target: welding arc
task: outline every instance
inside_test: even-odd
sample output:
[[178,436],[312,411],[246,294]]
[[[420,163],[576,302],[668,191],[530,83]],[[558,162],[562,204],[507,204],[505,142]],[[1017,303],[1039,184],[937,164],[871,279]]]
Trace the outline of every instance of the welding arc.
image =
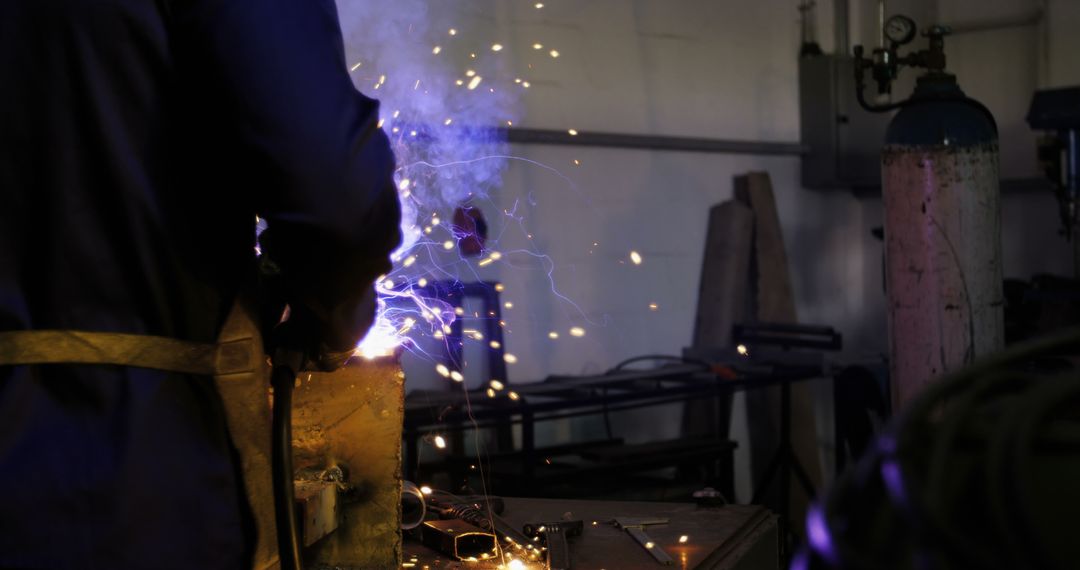
[[275,517],[281,570],[303,570],[300,548],[300,538],[295,505],[292,460],[292,440],[291,431],[292,395],[298,370],[302,367],[303,354],[280,350],[275,353],[271,381],[273,389],[272,436],[272,471]]

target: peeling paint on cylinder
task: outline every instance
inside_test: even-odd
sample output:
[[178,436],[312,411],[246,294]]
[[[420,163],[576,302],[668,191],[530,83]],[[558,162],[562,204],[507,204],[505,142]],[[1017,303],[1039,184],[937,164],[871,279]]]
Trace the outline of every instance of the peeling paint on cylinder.
[[1000,231],[1000,199],[997,144],[989,143],[968,146],[930,145],[887,145],[883,153],[883,186],[886,246],[886,283],[889,307],[891,385],[894,409],[899,410],[929,382],[947,372],[963,366],[1003,345],[1004,329]]

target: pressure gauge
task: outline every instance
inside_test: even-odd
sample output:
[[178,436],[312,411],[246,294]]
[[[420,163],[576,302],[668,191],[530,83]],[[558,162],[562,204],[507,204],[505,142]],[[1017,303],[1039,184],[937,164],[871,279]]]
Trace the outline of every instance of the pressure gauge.
[[911,42],[915,37],[917,29],[916,23],[911,18],[901,15],[895,15],[888,19],[884,26],[884,32],[886,37],[895,45],[902,45]]

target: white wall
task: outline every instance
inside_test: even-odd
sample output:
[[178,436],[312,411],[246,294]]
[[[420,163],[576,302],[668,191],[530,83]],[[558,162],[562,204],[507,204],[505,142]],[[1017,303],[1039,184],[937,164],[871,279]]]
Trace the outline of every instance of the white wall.
[[[731,177],[752,170],[766,170],[772,177],[792,270],[800,320],[833,325],[845,334],[849,356],[864,356],[886,349],[881,282],[881,246],[869,233],[881,223],[880,200],[855,198],[845,192],[819,193],[800,188],[797,158],[518,145],[500,191],[484,209],[504,228],[499,246],[507,263],[483,268],[481,276],[505,282],[504,299],[515,303],[507,313],[506,348],[520,360],[510,368],[510,382],[535,382],[550,374],[598,373],[635,354],[678,353],[690,341],[708,207],[731,197]],[[531,3],[486,0],[441,7],[431,13],[462,31],[455,41],[472,42],[478,51],[499,41],[507,70],[531,82],[532,88],[520,90],[525,127],[795,142],[799,137],[797,93],[798,14],[793,0],[547,0],[539,11]],[[1080,81],[1075,26],[1080,23],[1080,1],[1049,0],[1050,17],[1042,27],[963,35],[947,40],[950,64],[968,93],[989,105],[1001,123],[1004,177],[1034,177],[1033,137],[1022,120],[1033,88]],[[1068,271],[1068,249],[1057,236],[1054,200],[1046,196],[1024,195],[1005,198],[1006,274],[1025,278],[1035,271]],[[890,13],[911,10],[921,22],[1013,14],[1033,3],[1025,0],[892,1]],[[616,421],[616,430],[629,437],[676,435],[677,409],[643,423],[638,416]],[[876,2],[852,0],[852,43],[875,41]],[[443,385],[430,374],[430,362],[407,361],[410,388]],[[832,45],[831,1],[819,6],[819,38],[828,50]],[[641,252],[645,262],[637,267],[627,261],[630,250]],[[570,326],[586,327],[585,338],[570,338]],[[561,52],[557,60],[546,54],[551,47]],[[547,338],[549,330],[561,333],[558,341]]]

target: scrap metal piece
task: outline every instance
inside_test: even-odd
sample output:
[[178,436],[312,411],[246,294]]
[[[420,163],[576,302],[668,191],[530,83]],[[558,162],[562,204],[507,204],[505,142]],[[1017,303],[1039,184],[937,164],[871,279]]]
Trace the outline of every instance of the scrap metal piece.
[[547,570],[570,570],[571,566],[570,561],[568,537],[581,535],[584,526],[582,519],[572,521],[563,521],[544,523],[531,523],[524,525],[523,530],[528,537],[543,537],[547,550]]
[[648,535],[644,529],[647,526],[659,524],[668,524],[670,519],[664,518],[648,518],[618,517],[610,521],[617,527],[624,530],[649,552],[658,562],[664,565],[673,565],[673,559],[657,544]]
[[430,548],[463,561],[487,560],[497,557],[496,538],[494,534],[485,531],[461,519],[426,521],[422,526],[422,540],[424,545]]
[[338,488],[335,482],[323,481],[295,481],[295,498],[298,515],[301,520],[301,529],[303,545],[307,547],[336,530],[340,523],[338,496]]

